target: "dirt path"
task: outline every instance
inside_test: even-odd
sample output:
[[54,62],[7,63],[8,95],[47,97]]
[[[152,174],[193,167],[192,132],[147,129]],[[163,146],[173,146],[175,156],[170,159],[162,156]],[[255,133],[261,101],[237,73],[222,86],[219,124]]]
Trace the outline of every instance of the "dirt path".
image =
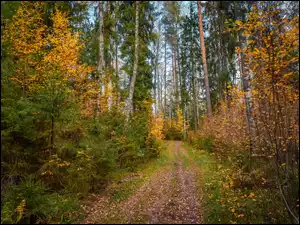
[[153,174],[149,180],[145,183],[131,196],[127,199],[118,203],[111,201],[108,196],[99,197],[95,202],[94,206],[89,208],[90,212],[84,223],[149,223],[147,224],[164,223],[170,224],[183,223],[190,224],[203,223],[203,214],[201,208],[201,201],[202,197],[201,190],[197,185],[197,176],[198,170],[189,157],[186,151],[183,147],[180,141],[169,142],[169,151],[173,154],[168,165],[161,168]]

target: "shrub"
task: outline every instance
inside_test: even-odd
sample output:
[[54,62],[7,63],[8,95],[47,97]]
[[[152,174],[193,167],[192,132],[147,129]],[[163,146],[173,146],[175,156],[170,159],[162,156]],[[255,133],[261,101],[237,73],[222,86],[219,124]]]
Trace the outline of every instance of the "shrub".
[[191,131],[189,134],[189,138],[188,139],[189,143],[193,145],[196,149],[201,149],[205,150],[209,152],[212,152],[213,148],[213,137],[211,136],[198,136],[194,135],[190,136],[191,135]]
[[79,208],[75,198],[69,197],[55,193],[49,193],[46,188],[44,184],[40,181],[36,181],[31,175],[27,179],[23,180],[19,186],[12,185],[5,194],[3,199],[4,203],[1,212],[1,223],[24,223],[53,222],[59,222],[63,215],[67,218],[69,213]]

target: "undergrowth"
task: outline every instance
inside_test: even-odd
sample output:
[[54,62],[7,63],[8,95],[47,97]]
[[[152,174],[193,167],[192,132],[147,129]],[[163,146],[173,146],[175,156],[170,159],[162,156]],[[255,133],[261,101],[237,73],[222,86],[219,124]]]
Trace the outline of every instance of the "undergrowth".
[[[54,146],[48,148],[44,151],[40,151],[40,146],[36,143],[30,146],[23,140],[19,146],[26,146],[32,150],[33,155],[25,149],[24,153],[17,164],[6,164],[1,171],[6,177],[2,181],[4,186],[1,190],[1,223],[70,223],[81,215],[78,209],[80,200],[84,199],[91,193],[101,193],[109,184],[126,175],[144,168],[144,164],[153,163],[162,149],[161,144],[149,133],[148,116],[146,112],[134,113],[129,123],[125,123],[125,116],[119,111],[113,109],[98,119],[82,120],[78,118],[56,126],[62,131],[56,135]],[[114,198],[118,201],[126,199],[143,180],[138,180],[128,186],[120,187],[114,194]],[[4,145],[3,150],[3,157],[13,157],[14,146]],[[30,158],[36,161],[26,171],[17,166]],[[16,134],[12,132],[7,135],[14,139]]]
[[232,168],[232,163],[228,160],[220,160],[212,153],[208,153],[208,151],[203,149],[195,149],[186,144],[185,147],[188,150],[189,154],[199,166],[203,172],[201,177],[199,177],[204,195],[204,201],[203,203],[205,223],[216,224],[229,223],[233,224],[240,223],[270,223],[274,224],[281,223],[289,223],[287,212],[276,188],[272,187],[240,187],[235,184],[235,181],[232,177],[235,172]]

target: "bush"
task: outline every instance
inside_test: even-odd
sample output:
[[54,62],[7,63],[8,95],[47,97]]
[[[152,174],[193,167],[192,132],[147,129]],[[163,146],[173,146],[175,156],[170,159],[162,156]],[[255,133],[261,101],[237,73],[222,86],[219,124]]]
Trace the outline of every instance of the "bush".
[[[57,120],[55,124],[54,147],[48,145],[49,132],[44,127],[45,121],[35,125],[41,130],[34,128],[26,129],[26,124],[13,118],[11,122],[7,119],[10,115],[6,114],[2,123],[8,123],[10,128],[17,121],[16,125],[21,124],[23,130],[37,132],[33,134],[27,132],[23,133],[18,131],[18,125],[12,133],[10,129],[5,130],[4,141],[5,154],[2,158],[3,169],[2,173],[5,177],[6,189],[0,194],[3,196],[2,223],[21,223],[56,222],[69,221],[72,217],[69,212],[74,211],[76,205],[76,201],[85,196],[90,192],[99,192],[103,190],[111,178],[113,172],[124,169],[133,171],[142,163],[159,155],[160,146],[150,131],[148,111],[136,112],[130,120],[126,123],[124,114],[118,110],[113,109],[97,118],[83,119],[78,114],[71,112],[60,114],[64,119]],[[73,200],[65,195],[57,193],[71,193]],[[36,139],[35,134],[42,134],[43,139]],[[30,163],[30,170],[25,170],[28,163]],[[26,178],[21,181],[16,181],[21,177]],[[16,160],[7,160],[13,156]],[[15,182],[8,182],[10,178]],[[33,108],[30,112],[36,112]],[[16,162],[14,164],[6,162]]]
[[210,136],[206,137],[201,137],[195,140],[194,142],[194,146],[198,149],[202,149],[206,150],[206,151],[211,153],[213,149],[213,138]]
[[61,222],[62,214],[66,218],[68,214],[77,209],[78,209],[78,205],[74,199],[74,198],[69,197],[55,193],[49,193],[46,188],[44,184],[40,181],[35,181],[31,175],[26,180],[22,180],[21,184],[17,186],[12,185],[5,194],[3,199],[4,203],[1,212],[1,223],[30,223],[49,222]]
[[130,122],[125,126],[125,130],[124,134],[119,139],[118,156],[117,161],[120,168],[128,168],[133,171],[135,167],[149,158],[158,156],[159,152],[159,147],[154,137],[150,133],[151,129],[150,124],[148,124],[149,115],[147,111],[137,111],[133,116]]

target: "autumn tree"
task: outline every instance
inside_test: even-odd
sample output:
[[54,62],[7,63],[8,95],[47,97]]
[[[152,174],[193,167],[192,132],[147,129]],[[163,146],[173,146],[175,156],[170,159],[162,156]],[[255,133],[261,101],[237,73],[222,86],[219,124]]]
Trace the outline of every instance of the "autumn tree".
[[278,187],[287,209],[292,218],[298,223],[300,218],[297,218],[291,203],[298,196],[293,196],[292,191],[294,183],[293,183],[297,176],[295,172],[298,159],[295,158],[295,152],[299,151],[298,134],[298,123],[299,117],[297,108],[299,95],[299,89],[296,81],[299,74],[294,66],[298,62],[299,30],[298,16],[290,19],[280,17],[280,10],[273,5],[261,3],[253,6],[248,18],[244,23],[236,20],[237,30],[243,29],[242,35],[248,39],[246,47],[236,51],[244,53],[246,70],[244,76],[248,76],[252,83],[251,96],[253,104],[253,115],[255,127],[255,133],[250,133],[254,141],[256,155],[273,155],[278,183]]
[[[82,92],[87,76],[91,69],[84,65],[78,64],[78,59],[80,51],[83,47],[78,35],[71,32],[68,20],[64,14],[59,11],[52,15],[53,25],[53,29],[49,29],[43,23],[43,10],[44,8],[42,3],[30,3],[26,2],[21,5],[11,23],[5,31],[3,40],[3,44],[8,45],[8,54],[15,58],[17,62],[15,73],[9,79],[22,89],[22,97],[19,104],[29,104],[24,109],[25,117],[34,121],[41,121],[27,131],[29,132],[40,132],[32,141],[40,142],[40,148],[46,148],[48,147],[55,148],[55,121],[60,119],[73,102],[84,102],[84,97],[86,92]],[[8,132],[7,137],[15,134]],[[29,114],[33,115],[31,117],[25,116]],[[32,137],[26,137],[31,139]]]

